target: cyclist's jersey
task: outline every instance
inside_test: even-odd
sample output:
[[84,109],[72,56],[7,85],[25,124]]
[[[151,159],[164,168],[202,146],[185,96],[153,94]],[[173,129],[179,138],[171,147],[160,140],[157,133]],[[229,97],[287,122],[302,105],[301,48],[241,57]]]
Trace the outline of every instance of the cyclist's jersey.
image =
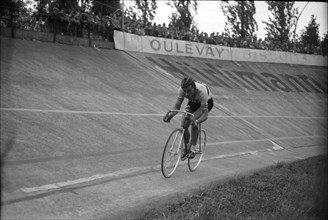
[[208,107],[208,100],[212,98],[212,96],[211,92],[207,86],[207,85],[201,82],[199,82],[195,81],[196,89],[196,94],[192,97],[187,97],[187,96],[181,87],[179,88],[178,93],[178,98],[176,98],[182,102],[184,98],[187,98],[191,102],[199,103],[202,107]]

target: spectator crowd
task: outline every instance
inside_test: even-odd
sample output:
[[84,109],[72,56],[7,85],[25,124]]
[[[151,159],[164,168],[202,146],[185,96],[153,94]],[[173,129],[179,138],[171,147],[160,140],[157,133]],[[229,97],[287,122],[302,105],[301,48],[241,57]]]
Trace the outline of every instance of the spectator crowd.
[[72,10],[66,9],[60,10],[54,6],[48,14],[35,14],[31,15],[25,12],[16,13],[12,18],[9,10],[5,10],[5,12],[1,17],[1,27],[10,27],[14,25],[14,27],[25,30],[47,32],[78,37],[81,37],[113,42],[113,36],[114,30],[122,31],[133,34],[144,35],[203,43],[208,44],[232,47],[258,49],[264,50],[285,51],[321,55],[327,55],[327,35],[318,47],[314,47],[310,45],[302,45],[298,40],[294,43],[288,42],[283,43],[268,37],[262,39],[255,36],[242,38],[225,33],[214,32],[210,34],[204,32],[200,32],[196,27],[189,30],[186,28],[181,29],[164,23],[160,24],[149,22],[145,25],[139,20],[135,20],[125,15],[122,22],[120,9],[109,15],[96,14],[87,11],[80,7]]

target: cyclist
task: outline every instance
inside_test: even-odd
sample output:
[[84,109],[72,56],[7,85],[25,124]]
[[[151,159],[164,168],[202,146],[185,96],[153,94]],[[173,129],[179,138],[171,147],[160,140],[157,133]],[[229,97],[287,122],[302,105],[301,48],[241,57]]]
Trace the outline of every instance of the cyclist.
[[[181,158],[183,161],[186,157],[191,158],[195,158],[195,148],[197,143],[198,135],[198,124],[203,122],[207,120],[208,116],[208,112],[210,112],[214,105],[214,103],[211,92],[206,84],[193,80],[191,76],[182,78],[181,84],[178,90],[178,94],[176,102],[173,108],[175,110],[180,110],[182,104],[185,97],[189,100],[185,110],[190,113],[194,114],[194,118],[189,115],[186,117],[182,117],[181,125],[185,130],[184,136],[185,148]],[[164,116],[163,121],[169,123],[172,118],[178,113],[176,112],[170,112],[169,114]],[[191,134],[191,140],[189,144],[190,137],[189,128],[190,123],[192,125]]]

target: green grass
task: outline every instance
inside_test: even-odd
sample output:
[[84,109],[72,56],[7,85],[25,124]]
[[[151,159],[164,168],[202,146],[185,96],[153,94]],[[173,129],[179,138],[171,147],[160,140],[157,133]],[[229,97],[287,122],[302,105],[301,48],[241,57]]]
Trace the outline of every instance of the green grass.
[[185,198],[177,203],[171,204],[161,208],[152,209],[146,212],[139,220],[152,219],[163,219],[168,220],[179,219],[207,219],[205,220],[229,219],[326,219],[327,215],[326,207],[327,201],[327,156],[318,156],[290,163],[279,162],[276,166],[265,169],[246,177],[237,177],[223,184],[218,185],[202,191],[197,195]]

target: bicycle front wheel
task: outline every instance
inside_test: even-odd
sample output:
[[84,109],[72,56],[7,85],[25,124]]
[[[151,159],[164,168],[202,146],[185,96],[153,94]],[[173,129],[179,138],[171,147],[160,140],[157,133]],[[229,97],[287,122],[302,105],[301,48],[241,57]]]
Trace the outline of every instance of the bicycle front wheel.
[[179,163],[181,156],[181,146],[183,146],[183,130],[181,129],[175,129],[170,135],[168,139],[164,148],[163,155],[162,154],[161,168],[163,176],[166,178],[170,177],[175,171]]
[[196,153],[194,158],[190,159],[188,159],[188,167],[191,172],[195,171],[199,165],[202,159],[203,155],[205,151],[206,141],[206,132],[203,130],[200,131],[198,139],[199,138],[198,142],[199,142],[197,146],[196,147]]

